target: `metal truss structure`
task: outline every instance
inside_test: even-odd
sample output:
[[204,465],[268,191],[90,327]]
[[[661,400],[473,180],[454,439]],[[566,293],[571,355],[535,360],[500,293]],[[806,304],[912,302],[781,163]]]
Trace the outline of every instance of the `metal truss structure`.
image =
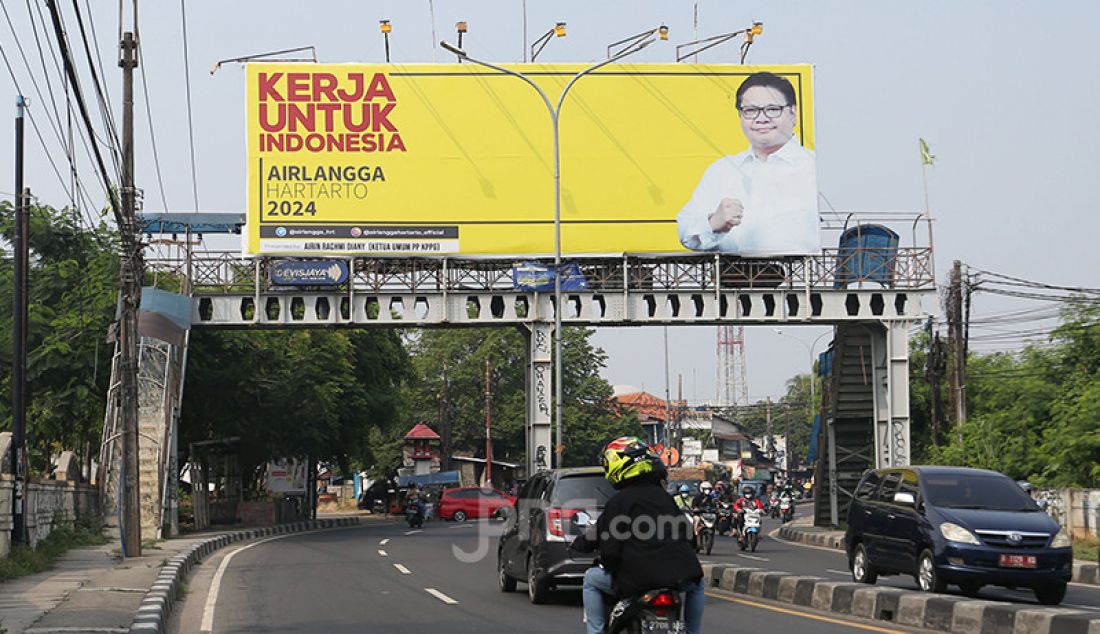
[[[585,280],[586,291],[563,291],[562,321],[571,325],[715,324],[796,322],[826,324],[871,320],[921,320],[936,311],[931,248],[912,247],[879,254],[869,250],[826,250],[821,255],[773,260],[745,259],[717,254],[659,257],[584,258],[575,260]],[[159,275],[190,277],[195,300],[192,324],[196,327],[257,327],[280,328],[330,326],[369,327],[518,324],[553,321],[554,294],[518,289],[513,279],[513,260],[425,259],[352,259],[350,281],[337,287],[279,287],[268,282],[269,259],[242,260],[237,254],[227,252],[194,257],[189,261],[149,259],[148,267]],[[881,270],[868,270],[867,262],[877,263]]]
[[[873,426],[878,457],[888,465],[908,462],[908,401],[898,396],[908,391],[906,336],[907,327],[939,313],[931,245],[883,249],[856,247],[823,250],[820,255],[757,260],[709,252],[671,256],[631,255],[571,259],[583,278],[581,290],[562,290],[562,323],[571,326],[804,324],[885,328],[890,370],[877,390],[868,384],[866,398],[876,405]],[[294,258],[243,258],[236,252],[209,252],[181,258],[147,257],[147,270],[158,280],[192,290],[192,328],[445,327],[520,326],[529,337],[527,417],[528,472],[551,466],[552,342],[556,305],[554,293],[530,290],[516,283],[513,266],[534,261],[551,269],[552,263],[535,259],[403,258],[349,258],[349,280],[337,286],[281,286],[271,283],[268,271],[274,261]]]

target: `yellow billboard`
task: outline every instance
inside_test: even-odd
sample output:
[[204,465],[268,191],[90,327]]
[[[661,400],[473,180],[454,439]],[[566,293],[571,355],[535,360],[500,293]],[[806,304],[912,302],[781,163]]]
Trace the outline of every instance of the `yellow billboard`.
[[[555,252],[554,118],[536,90],[520,78],[468,63],[459,65],[249,64],[247,68],[248,202],[246,251],[251,254],[366,255],[548,255]],[[569,255],[711,251],[749,255],[799,255],[820,251],[814,154],[812,67],[805,65],[779,66],[618,64],[606,66],[578,80],[566,95],[558,118],[562,252]],[[556,104],[564,88],[584,65],[514,65],[508,67],[529,77]]]

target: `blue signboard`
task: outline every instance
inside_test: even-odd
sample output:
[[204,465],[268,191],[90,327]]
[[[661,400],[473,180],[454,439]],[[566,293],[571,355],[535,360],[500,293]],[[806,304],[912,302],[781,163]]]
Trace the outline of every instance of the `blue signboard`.
[[[524,262],[513,266],[513,277],[514,287],[518,290],[540,292],[554,292],[554,271],[552,265],[546,265],[538,263]],[[561,291],[579,291],[588,289],[588,284],[579,267],[576,263],[563,263],[560,268],[561,281],[560,285]]]
[[332,286],[341,284],[347,281],[349,276],[349,268],[347,262],[342,260],[285,260],[272,262],[268,270],[269,280],[276,285],[299,286]]

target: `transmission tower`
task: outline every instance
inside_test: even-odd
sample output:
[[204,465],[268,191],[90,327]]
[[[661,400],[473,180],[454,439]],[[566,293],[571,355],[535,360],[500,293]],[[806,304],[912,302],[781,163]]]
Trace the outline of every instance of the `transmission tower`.
[[731,408],[748,405],[747,370],[744,343],[744,326],[719,326],[717,330],[717,349],[718,363],[717,392],[718,406],[722,408]]

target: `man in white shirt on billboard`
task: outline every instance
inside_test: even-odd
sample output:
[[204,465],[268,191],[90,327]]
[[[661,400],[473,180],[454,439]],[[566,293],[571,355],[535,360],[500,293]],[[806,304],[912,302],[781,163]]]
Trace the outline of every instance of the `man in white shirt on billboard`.
[[748,255],[797,255],[818,253],[820,249],[814,152],[802,147],[794,133],[798,112],[795,90],[787,79],[768,71],[750,75],[736,91],[736,105],[742,129],[750,144],[750,148],[736,155],[723,157],[708,167],[689,200],[678,214],[677,222],[680,241],[688,249]]

